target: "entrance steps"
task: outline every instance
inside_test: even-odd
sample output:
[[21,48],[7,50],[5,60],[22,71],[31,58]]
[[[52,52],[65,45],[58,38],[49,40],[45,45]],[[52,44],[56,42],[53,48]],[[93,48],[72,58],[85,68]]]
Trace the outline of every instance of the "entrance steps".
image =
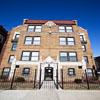
[[54,81],[43,81],[43,83],[41,89],[56,89]]

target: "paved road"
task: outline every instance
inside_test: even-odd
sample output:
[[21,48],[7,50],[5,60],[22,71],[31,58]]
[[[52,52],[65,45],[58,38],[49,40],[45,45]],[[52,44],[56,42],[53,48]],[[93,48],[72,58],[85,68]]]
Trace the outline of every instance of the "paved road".
[[0,90],[0,100],[100,100],[100,91],[98,90],[61,90],[49,89],[47,90]]

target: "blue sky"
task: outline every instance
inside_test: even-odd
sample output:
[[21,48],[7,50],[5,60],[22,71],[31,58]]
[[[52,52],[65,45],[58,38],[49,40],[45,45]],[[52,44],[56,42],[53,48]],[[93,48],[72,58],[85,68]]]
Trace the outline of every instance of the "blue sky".
[[100,26],[100,0],[2,0],[2,1],[0,0],[0,24],[2,24],[5,29],[6,27],[6,30],[10,31],[12,28],[22,24],[24,18],[25,19],[40,19],[57,20],[78,20],[78,25],[88,30],[88,32],[92,48],[92,49],[94,56],[100,56],[100,30],[99,32]]

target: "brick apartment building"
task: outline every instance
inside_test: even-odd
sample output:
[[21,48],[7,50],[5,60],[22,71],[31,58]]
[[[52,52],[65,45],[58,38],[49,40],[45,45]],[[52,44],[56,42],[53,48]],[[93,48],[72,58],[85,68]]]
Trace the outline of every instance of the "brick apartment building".
[[27,19],[23,21],[23,25],[21,25],[11,30],[10,35],[2,61],[0,66],[2,75],[8,75],[10,79],[11,76],[12,78],[12,73],[13,73],[16,66],[17,66],[16,71],[20,71],[19,75],[20,74],[24,76],[25,75],[30,75],[32,70],[35,69],[37,69],[37,81],[39,78],[39,73],[40,69],[42,69],[41,80],[56,80],[56,69],[58,69],[58,74],[59,72],[58,78],[60,81],[60,69],[64,69],[67,73],[67,75],[68,77],[77,75],[77,72],[84,72],[85,69],[87,69],[87,72],[91,74],[89,75],[92,75],[93,69],[92,71],[94,65],[95,65],[93,57],[92,51],[88,34],[87,30],[83,29],[84,28],[79,27],[76,20],[69,21],[65,20],[27,20]]

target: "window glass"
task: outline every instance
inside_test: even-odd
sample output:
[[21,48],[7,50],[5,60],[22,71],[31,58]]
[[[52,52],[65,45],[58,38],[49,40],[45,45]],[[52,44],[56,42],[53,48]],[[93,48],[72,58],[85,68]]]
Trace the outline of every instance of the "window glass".
[[28,45],[32,44],[32,37],[26,37],[25,42],[26,45]]
[[86,56],[84,56],[84,61],[85,59],[86,64],[88,64],[88,57]]
[[59,26],[59,32],[65,32],[65,27],[63,26]]
[[93,72],[91,68],[88,68],[87,71],[87,75],[89,76],[93,76]]
[[17,47],[17,44],[13,44],[12,46],[12,50],[15,51]]
[[28,32],[30,32],[34,31],[34,26],[28,26]]
[[66,45],[66,38],[60,38],[60,45]]
[[22,56],[22,60],[25,61],[29,61],[30,53],[31,52],[23,52]]
[[36,26],[35,32],[41,32],[41,28],[43,27],[39,26]]
[[69,53],[69,61],[77,61],[76,53]]
[[82,45],[82,51],[86,51],[86,49],[85,45]]
[[67,38],[68,40],[68,45],[75,45],[74,40],[74,38]]
[[39,53],[40,52],[32,52],[31,62],[32,61],[38,61]]
[[23,70],[23,74],[29,74],[30,72],[30,68],[24,68]]
[[11,55],[9,58],[9,63],[13,63],[12,62],[14,58],[14,55]]
[[10,68],[3,68],[2,76],[4,76],[8,77],[10,70]]
[[61,52],[60,55],[60,61],[64,62],[68,60],[67,57],[67,52]]
[[40,37],[34,37],[34,39],[33,44],[36,45],[40,45]]
[[18,40],[20,35],[21,34],[16,34],[15,36],[15,40]]
[[67,26],[66,28],[66,32],[72,32],[72,27],[71,26]]
[[84,41],[84,37],[85,36],[81,35],[80,36],[81,41]]
[[69,68],[68,71],[68,75],[71,76],[75,75],[75,69],[73,68]]

